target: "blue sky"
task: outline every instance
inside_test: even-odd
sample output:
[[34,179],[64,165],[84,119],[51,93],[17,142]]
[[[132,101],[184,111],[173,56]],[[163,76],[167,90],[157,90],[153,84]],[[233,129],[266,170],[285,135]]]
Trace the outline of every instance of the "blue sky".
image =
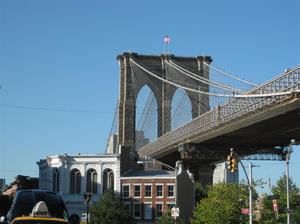
[[[163,35],[168,34],[172,39],[169,49],[173,54],[184,56],[195,56],[205,54],[213,57],[215,65],[227,71],[257,82],[263,82],[280,73],[285,69],[300,64],[300,2],[296,0],[284,1],[279,0],[225,1],[207,1],[197,0],[183,1],[165,0],[95,1],[53,0],[49,1],[29,0],[0,0],[0,7],[0,176],[5,177],[10,183],[17,174],[37,176],[39,171],[35,162],[47,155],[85,153],[103,153],[112,122],[118,94],[118,86],[119,76],[116,56],[125,51],[132,51],[142,54],[161,54],[163,50]],[[273,183],[284,171],[284,162],[260,162],[261,167],[254,170],[254,177],[267,179],[270,175]],[[291,163],[291,174],[300,187],[300,177],[296,172],[300,167],[300,148],[295,148]],[[43,108],[41,110],[31,109],[21,107]]]

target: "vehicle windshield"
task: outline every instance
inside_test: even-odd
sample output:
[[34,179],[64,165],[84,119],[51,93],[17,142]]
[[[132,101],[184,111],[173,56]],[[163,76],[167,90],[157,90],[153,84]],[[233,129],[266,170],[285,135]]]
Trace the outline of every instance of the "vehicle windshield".
[[49,211],[50,215],[57,218],[67,219],[67,213],[63,203],[59,196],[53,193],[46,192],[36,192],[24,191],[26,192],[21,192],[15,203],[14,208],[12,212],[12,220],[16,217],[24,216],[29,216],[36,202],[41,201],[45,201]]

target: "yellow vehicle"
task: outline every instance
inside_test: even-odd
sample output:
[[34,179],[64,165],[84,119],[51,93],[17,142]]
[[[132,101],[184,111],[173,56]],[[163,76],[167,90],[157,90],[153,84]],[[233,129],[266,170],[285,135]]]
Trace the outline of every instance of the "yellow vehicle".
[[11,224],[68,224],[68,221],[64,220],[64,219],[49,217],[36,217],[28,216],[24,216],[22,217],[18,217],[13,220]]
[[45,202],[43,201],[39,201],[34,207],[31,214],[28,216],[20,216],[15,218],[11,223],[12,224],[68,224],[67,217],[65,219],[53,217],[50,214],[48,210],[48,208]]

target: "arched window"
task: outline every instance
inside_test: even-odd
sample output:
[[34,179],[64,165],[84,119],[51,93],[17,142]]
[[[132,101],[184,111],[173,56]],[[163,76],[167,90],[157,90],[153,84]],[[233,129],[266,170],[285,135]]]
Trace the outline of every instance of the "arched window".
[[53,192],[59,192],[60,188],[59,190],[59,172],[57,168],[56,167],[53,171],[53,182],[52,180],[53,186]]
[[71,171],[70,180],[70,194],[80,194],[81,192],[81,174],[79,170],[78,169],[74,169]]
[[105,169],[103,173],[103,193],[107,191],[109,189],[113,189],[114,187],[114,175],[112,170],[110,169]]
[[86,192],[87,192],[95,194],[97,193],[97,174],[96,170],[92,169],[90,169],[87,171],[86,178]]

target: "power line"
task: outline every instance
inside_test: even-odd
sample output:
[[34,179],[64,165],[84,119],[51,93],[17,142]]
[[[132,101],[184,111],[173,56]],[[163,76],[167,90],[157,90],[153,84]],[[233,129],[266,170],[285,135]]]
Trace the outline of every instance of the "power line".
[[25,106],[21,105],[5,104],[1,104],[0,107],[5,108],[23,109],[30,110],[50,111],[59,112],[64,112],[81,113],[85,113],[102,114],[114,114],[114,112],[97,111],[87,110],[83,110],[67,109],[55,108],[43,107]]

